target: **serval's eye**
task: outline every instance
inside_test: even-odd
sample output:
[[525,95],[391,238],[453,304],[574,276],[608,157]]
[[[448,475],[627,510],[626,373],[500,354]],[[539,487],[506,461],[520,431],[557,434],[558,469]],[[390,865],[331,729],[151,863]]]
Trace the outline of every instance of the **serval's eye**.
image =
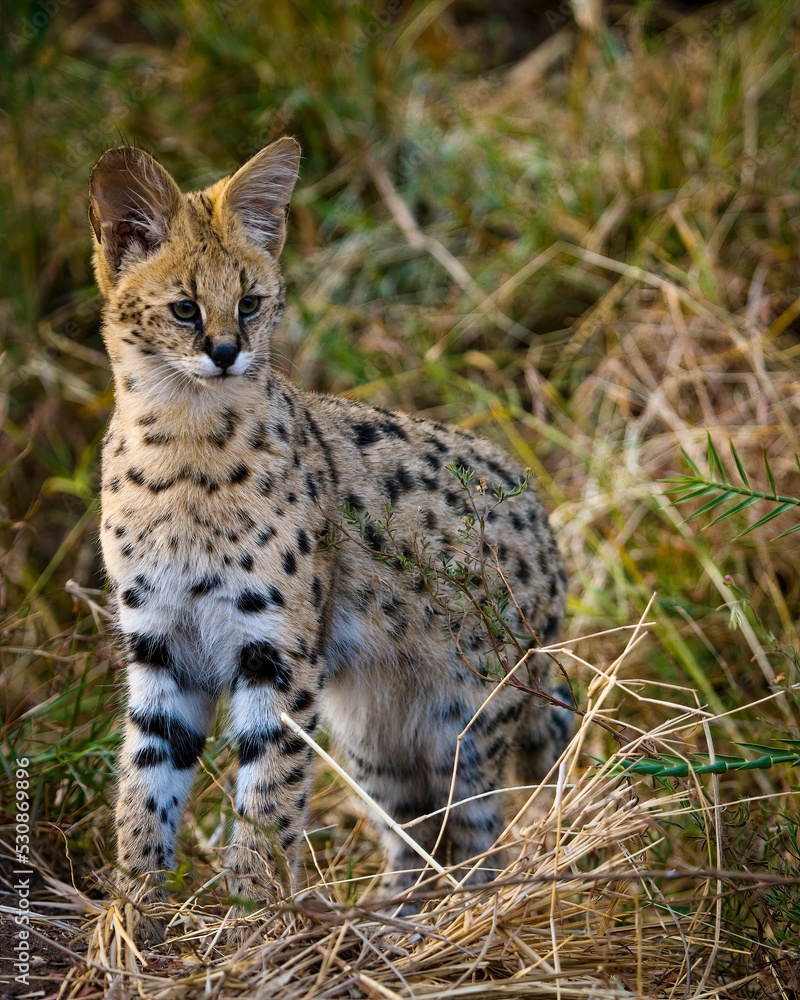
[[254,314],[260,306],[260,297],[249,295],[242,298],[238,304],[238,311],[240,315],[245,317]]
[[186,299],[173,302],[170,307],[173,313],[178,320],[188,321],[196,319],[199,314],[198,306],[194,301]]

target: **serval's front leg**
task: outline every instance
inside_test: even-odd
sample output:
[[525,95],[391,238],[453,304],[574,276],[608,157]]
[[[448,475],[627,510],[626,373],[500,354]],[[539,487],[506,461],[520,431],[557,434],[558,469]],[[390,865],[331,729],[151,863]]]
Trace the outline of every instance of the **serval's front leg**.
[[312,751],[300,737],[292,734],[279,719],[284,711],[311,734],[317,727],[316,702],[318,671],[307,656],[296,653],[290,656],[267,640],[250,643],[241,650],[232,699],[232,723],[239,754],[236,806],[237,819],[227,861],[229,894],[235,900],[276,903],[281,896],[281,882],[291,883],[295,875],[310,783]]
[[[133,635],[128,638],[131,660],[127,673],[129,696],[125,737],[119,764],[119,791],[116,812],[118,851],[118,887],[136,903],[154,902],[165,898],[161,887],[166,871],[173,869],[175,833],[192,783],[198,757],[203,749],[212,718],[214,700],[208,693],[197,688],[187,688],[184,678],[176,677],[166,640]],[[157,923],[146,921],[140,926],[138,937],[160,938],[161,930]]]

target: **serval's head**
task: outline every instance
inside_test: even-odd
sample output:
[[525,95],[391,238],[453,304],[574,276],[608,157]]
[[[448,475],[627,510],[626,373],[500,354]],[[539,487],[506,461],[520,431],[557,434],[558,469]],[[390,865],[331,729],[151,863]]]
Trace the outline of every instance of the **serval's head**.
[[182,387],[201,392],[230,392],[241,379],[252,380],[268,363],[270,338],[284,307],[284,286],[278,263],[285,239],[289,199],[298,174],[300,150],[294,139],[283,137],[257,154],[235,173],[203,191],[183,195],[169,173],[145,151],[131,147],[109,149],[91,171],[89,216],[96,240],[95,265],[97,281],[106,300],[104,334],[113,368],[131,385],[159,387],[171,396]]

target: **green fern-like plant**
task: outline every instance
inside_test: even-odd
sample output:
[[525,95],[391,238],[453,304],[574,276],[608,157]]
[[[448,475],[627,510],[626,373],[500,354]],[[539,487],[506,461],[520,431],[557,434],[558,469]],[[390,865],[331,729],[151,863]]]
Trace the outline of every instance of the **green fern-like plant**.
[[[708,755],[700,754],[695,758],[688,761],[674,755],[662,754],[657,760],[649,759],[621,758],[614,765],[614,773],[662,778],[679,777],[687,777],[691,774],[723,774],[731,771],[764,770],[780,764],[787,764],[791,766],[800,766],[800,741],[786,739],[779,741],[787,744],[791,749],[771,747],[760,744],[743,743],[737,744],[760,755],[754,759],[717,755],[713,763],[706,762]],[[600,766],[609,762],[594,758]]]
[[[666,494],[676,494],[670,505],[676,505],[707,497],[711,498],[687,517],[686,522],[735,500],[734,504],[708,524],[715,524],[760,502],[775,504],[774,508],[758,520],[741,531],[736,537],[741,537],[786,512],[794,509],[799,514],[800,498],[778,495],[774,477],[764,450],[763,457],[766,476],[771,492],[758,491],[751,486],[742,462],[732,442],[728,443],[742,484],[732,483],[716,447],[708,433],[708,453],[709,475],[704,475],[683,448],[682,453],[693,474],[666,479],[661,481],[676,484],[667,490]],[[779,534],[778,539],[800,529],[799,523]],[[795,460],[800,471],[800,460],[795,453]]]

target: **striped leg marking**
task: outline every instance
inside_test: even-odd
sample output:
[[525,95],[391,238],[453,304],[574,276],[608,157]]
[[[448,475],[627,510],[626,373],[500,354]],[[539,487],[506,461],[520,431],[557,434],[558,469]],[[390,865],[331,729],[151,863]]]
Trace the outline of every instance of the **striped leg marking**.
[[191,786],[198,757],[203,749],[214,709],[213,699],[204,691],[183,688],[176,680],[163,644],[152,643],[149,655],[150,662],[133,661],[128,668],[129,701],[125,737],[120,760],[119,795],[116,812],[118,832],[118,862],[123,874],[122,887],[130,890],[140,881],[150,888],[163,881],[163,871],[173,867],[175,833]]

